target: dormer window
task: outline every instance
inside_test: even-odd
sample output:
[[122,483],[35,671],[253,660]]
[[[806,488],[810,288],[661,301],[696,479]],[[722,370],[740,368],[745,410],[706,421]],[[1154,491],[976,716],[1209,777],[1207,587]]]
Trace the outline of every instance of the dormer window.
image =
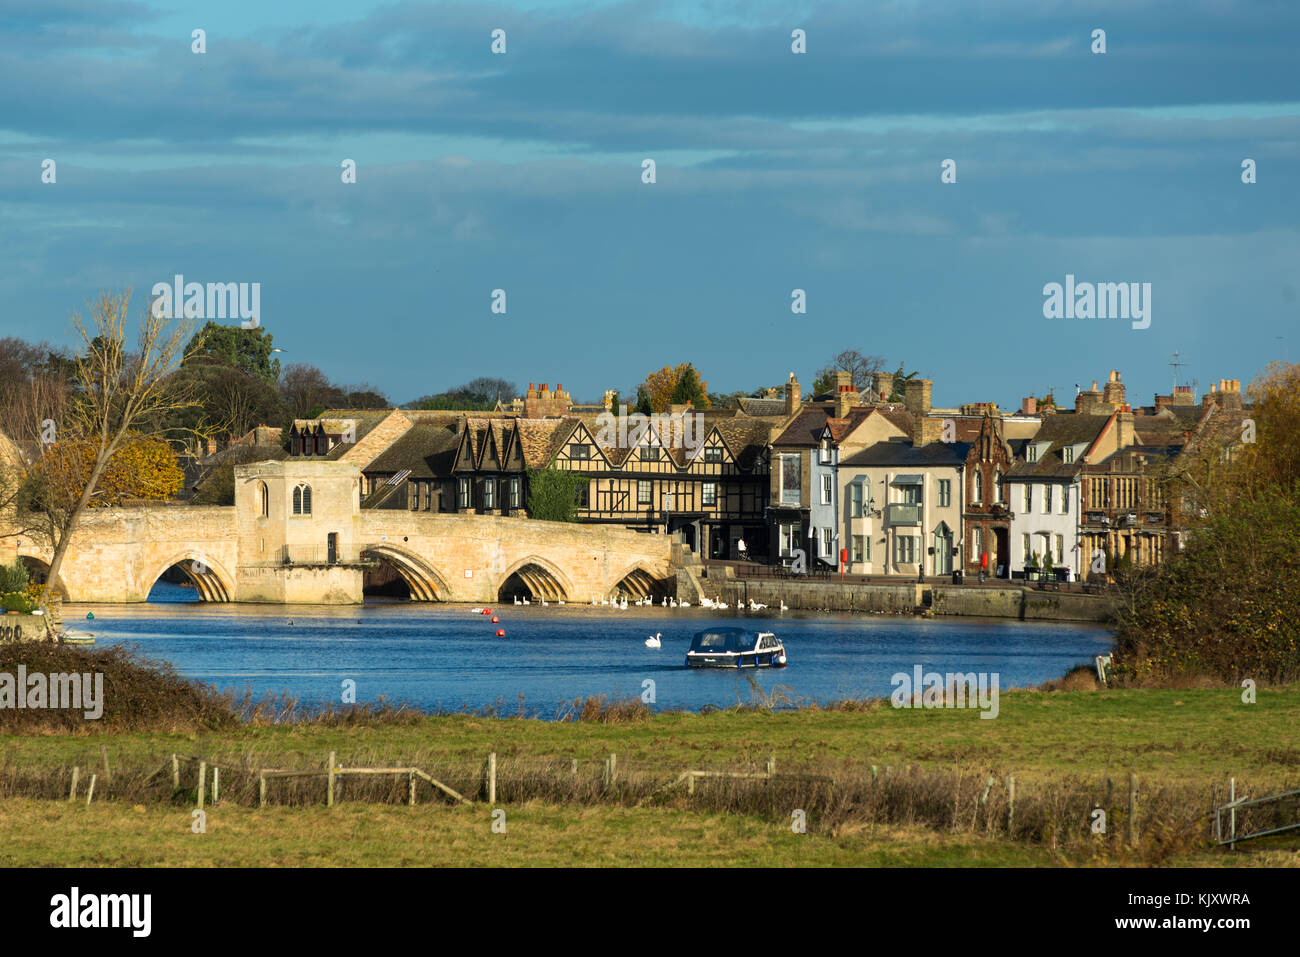
[[1074,450],[1073,446],[1065,446],[1062,451],[1063,460],[1065,464],[1072,464],[1074,461]]
[[829,436],[823,436],[819,452],[819,463],[826,464],[831,461],[831,440]]
[[1038,461],[1038,445],[1032,444],[1027,447],[1027,461],[1030,463],[1034,463]]

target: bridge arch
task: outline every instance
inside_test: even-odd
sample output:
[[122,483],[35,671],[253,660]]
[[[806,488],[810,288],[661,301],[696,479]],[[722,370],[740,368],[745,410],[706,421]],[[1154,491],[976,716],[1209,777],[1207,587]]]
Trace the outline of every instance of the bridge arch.
[[363,557],[368,555],[386,562],[396,570],[406,584],[413,601],[448,601],[451,590],[443,576],[429,564],[410,552],[387,544],[369,545],[362,550]]
[[573,586],[567,575],[554,563],[537,555],[531,555],[515,562],[501,577],[496,589],[498,602],[503,601],[515,594],[525,593],[533,598],[553,601],[567,600],[573,592]]
[[657,579],[643,561],[634,563],[613,579],[614,583],[610,590],[612,595],[625,593],[628,597],[644,599],[652,596],[656,585]]
[[[28,569],[30,580],[39,583],[48,583],[49,562],[39,556],[20,552],[18,556],[19,561]],[[69,593],[61,575],[59,579],[55,584],[54,592],[65,601],[70,601]]]
[[156,567],[152,575],[146,575],[142,581],[140,591],[147,598],[155,583],[169,568],[178,567],[194,585],[202,601],[230,602],[234,592],[233,577],[210,558],[191,549],[175,553],[171,559]]

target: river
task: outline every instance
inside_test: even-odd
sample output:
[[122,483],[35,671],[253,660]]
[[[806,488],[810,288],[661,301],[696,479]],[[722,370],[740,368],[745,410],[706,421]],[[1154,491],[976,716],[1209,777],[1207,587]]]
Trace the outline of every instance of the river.
[[[753,701],[750,676],[769,691],[778,686],[796,702],[888,696],[894,673],[924,671],[998,674],[1001,690],[1039,684],[1111,648],[1109,631],[1089,624],[981,619],[786,613],[778,615],[630,606],[626,611],[581,605],[495,606],[499,626],[465,606],[399,602],[369,602],[361,606],[298,606],[201,603],[191,589],[159,581],[148,603],[125,605],[69,605],[65,613],[68,627],[93,631],[99,646],[132,642],[144,656],[171,662],[181,674],[224,689],[251,690],[256,694],[288,692],[305,701],[340,701],[345,681],[354,681],[357,701],[405,703],[428,709],[476,709],[497,705],[515,712],[522,694],[526,713],[553,719],[564,703],[587,695],[638,696],[653,687],[655,709],[698,709]],[[684,655],[696,630],[719,625],[741,625],[773,631],[786,643],[788,668],[745,672],[685,669]],[[662,633],[660,650],[645,648],[646,636]]]

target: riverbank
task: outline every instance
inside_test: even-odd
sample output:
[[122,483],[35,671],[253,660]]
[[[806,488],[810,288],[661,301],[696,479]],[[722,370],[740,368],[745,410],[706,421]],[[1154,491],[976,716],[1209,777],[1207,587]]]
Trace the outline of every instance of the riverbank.
[[[660,714],[624,723],[558,722],[462,715],[423,718],[407,724],[250,726],[220,732],[13,736],[4,738],[0,780],[0,863],[152,865],[157,864],[757,864],[915,865],[1098,864],[1300,864],[1294,837],[1228,854],[1209,846],[1207,815],[1235,777],[1238,793],[1265,794],[1300,785],[1300,753],[1291,734],[1300,711],[1300,686],[1260,690],[1256,705],[1242,704],[1239,689],[1003,693],[998,719],[982,720],[977,710],[898,710],[879,700],[831,709]],[[487,754],[497,754],[497,802],[456,807],[422,791],[417,807],[406,807],[406,778],[385,784],[348,780],[337,807],[324,809],[324,779],[271,793],[268,808],[257,808],[256,786],[223,772],[221,801],[207,806],[208,842],[188,832],[196,794],[188,768],[180,790],[170,788],[169,756],[177,752],[246,767],[324,768],[330,750],[347,767],[415,765],[477,799]],[[108,765],[91,808],[61,800],[72,767],[103,772]],[[759,780],[663,789],[687,769],[749,771]],[[1140,828],[1136,847],[1128,847],[1129,774],[1137,774]],[[1107,809],[1112,830],[1103,842],[1089,831],[1094,806]],[[504,809],[509,842],[492,831],[492,811]],[[1015,824],[1009,829],[1007,775],[1015,777]],[[605,758],[617,755],[615,782],[603,785]],[[792,831],[792,809],[806,811],[806,834]],[[758,776],[771,760],[778,776],[769,782]]]
[[750,600],[777,609],[783,604],[791,610],[872,614],[914,614],[920,611],[940,616],[1003,618],[1027,621],[1085,622],[1107,624],[1113,619],[1114,601],[1108,597],[1066,590],[1054,591],[1006,584],[960,585],[932,581],[864,582],[815,581],[797,578],[737,578],[735,566],[708,565],[702,575],[693,569],[678,572],[677,596],[698,605],[701,598],[720,599],[732,607],[748,606]]

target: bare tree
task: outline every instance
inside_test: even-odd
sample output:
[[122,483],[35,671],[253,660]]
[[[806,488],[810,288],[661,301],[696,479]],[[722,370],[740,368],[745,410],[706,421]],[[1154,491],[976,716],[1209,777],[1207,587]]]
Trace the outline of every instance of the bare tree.
[[114,455],[131,434],[149,434],[150,424],[165,419],[170,412],[194,404],[193,398],[172,374],[184,359],[184,345],[192,332],[192,324],[155,314],[155,310],[146,307],[133,352],[127,349],[127,317],[131,295],[129,290],[117,296],[104,292],[90,305],[89,324],[76,312],[70,322],[85,346],[76,356],[73,390],[53,435],[47,431],[41,442],[40,482],[32,504],[44,519],[44,536],[52,549],[44,601],[48,601],[81,518],[95,495],[97,485]]
[[834,386],[834,372],[842,371],[850,373],[854,387],[859,391],[864,391],[871,387],[873,374],[884,369],[885,360],[882,356],[864,355],[857,350],[843,350],[835,356],[827,366],[819,370],[813,384],[813,395],[829,391]]

